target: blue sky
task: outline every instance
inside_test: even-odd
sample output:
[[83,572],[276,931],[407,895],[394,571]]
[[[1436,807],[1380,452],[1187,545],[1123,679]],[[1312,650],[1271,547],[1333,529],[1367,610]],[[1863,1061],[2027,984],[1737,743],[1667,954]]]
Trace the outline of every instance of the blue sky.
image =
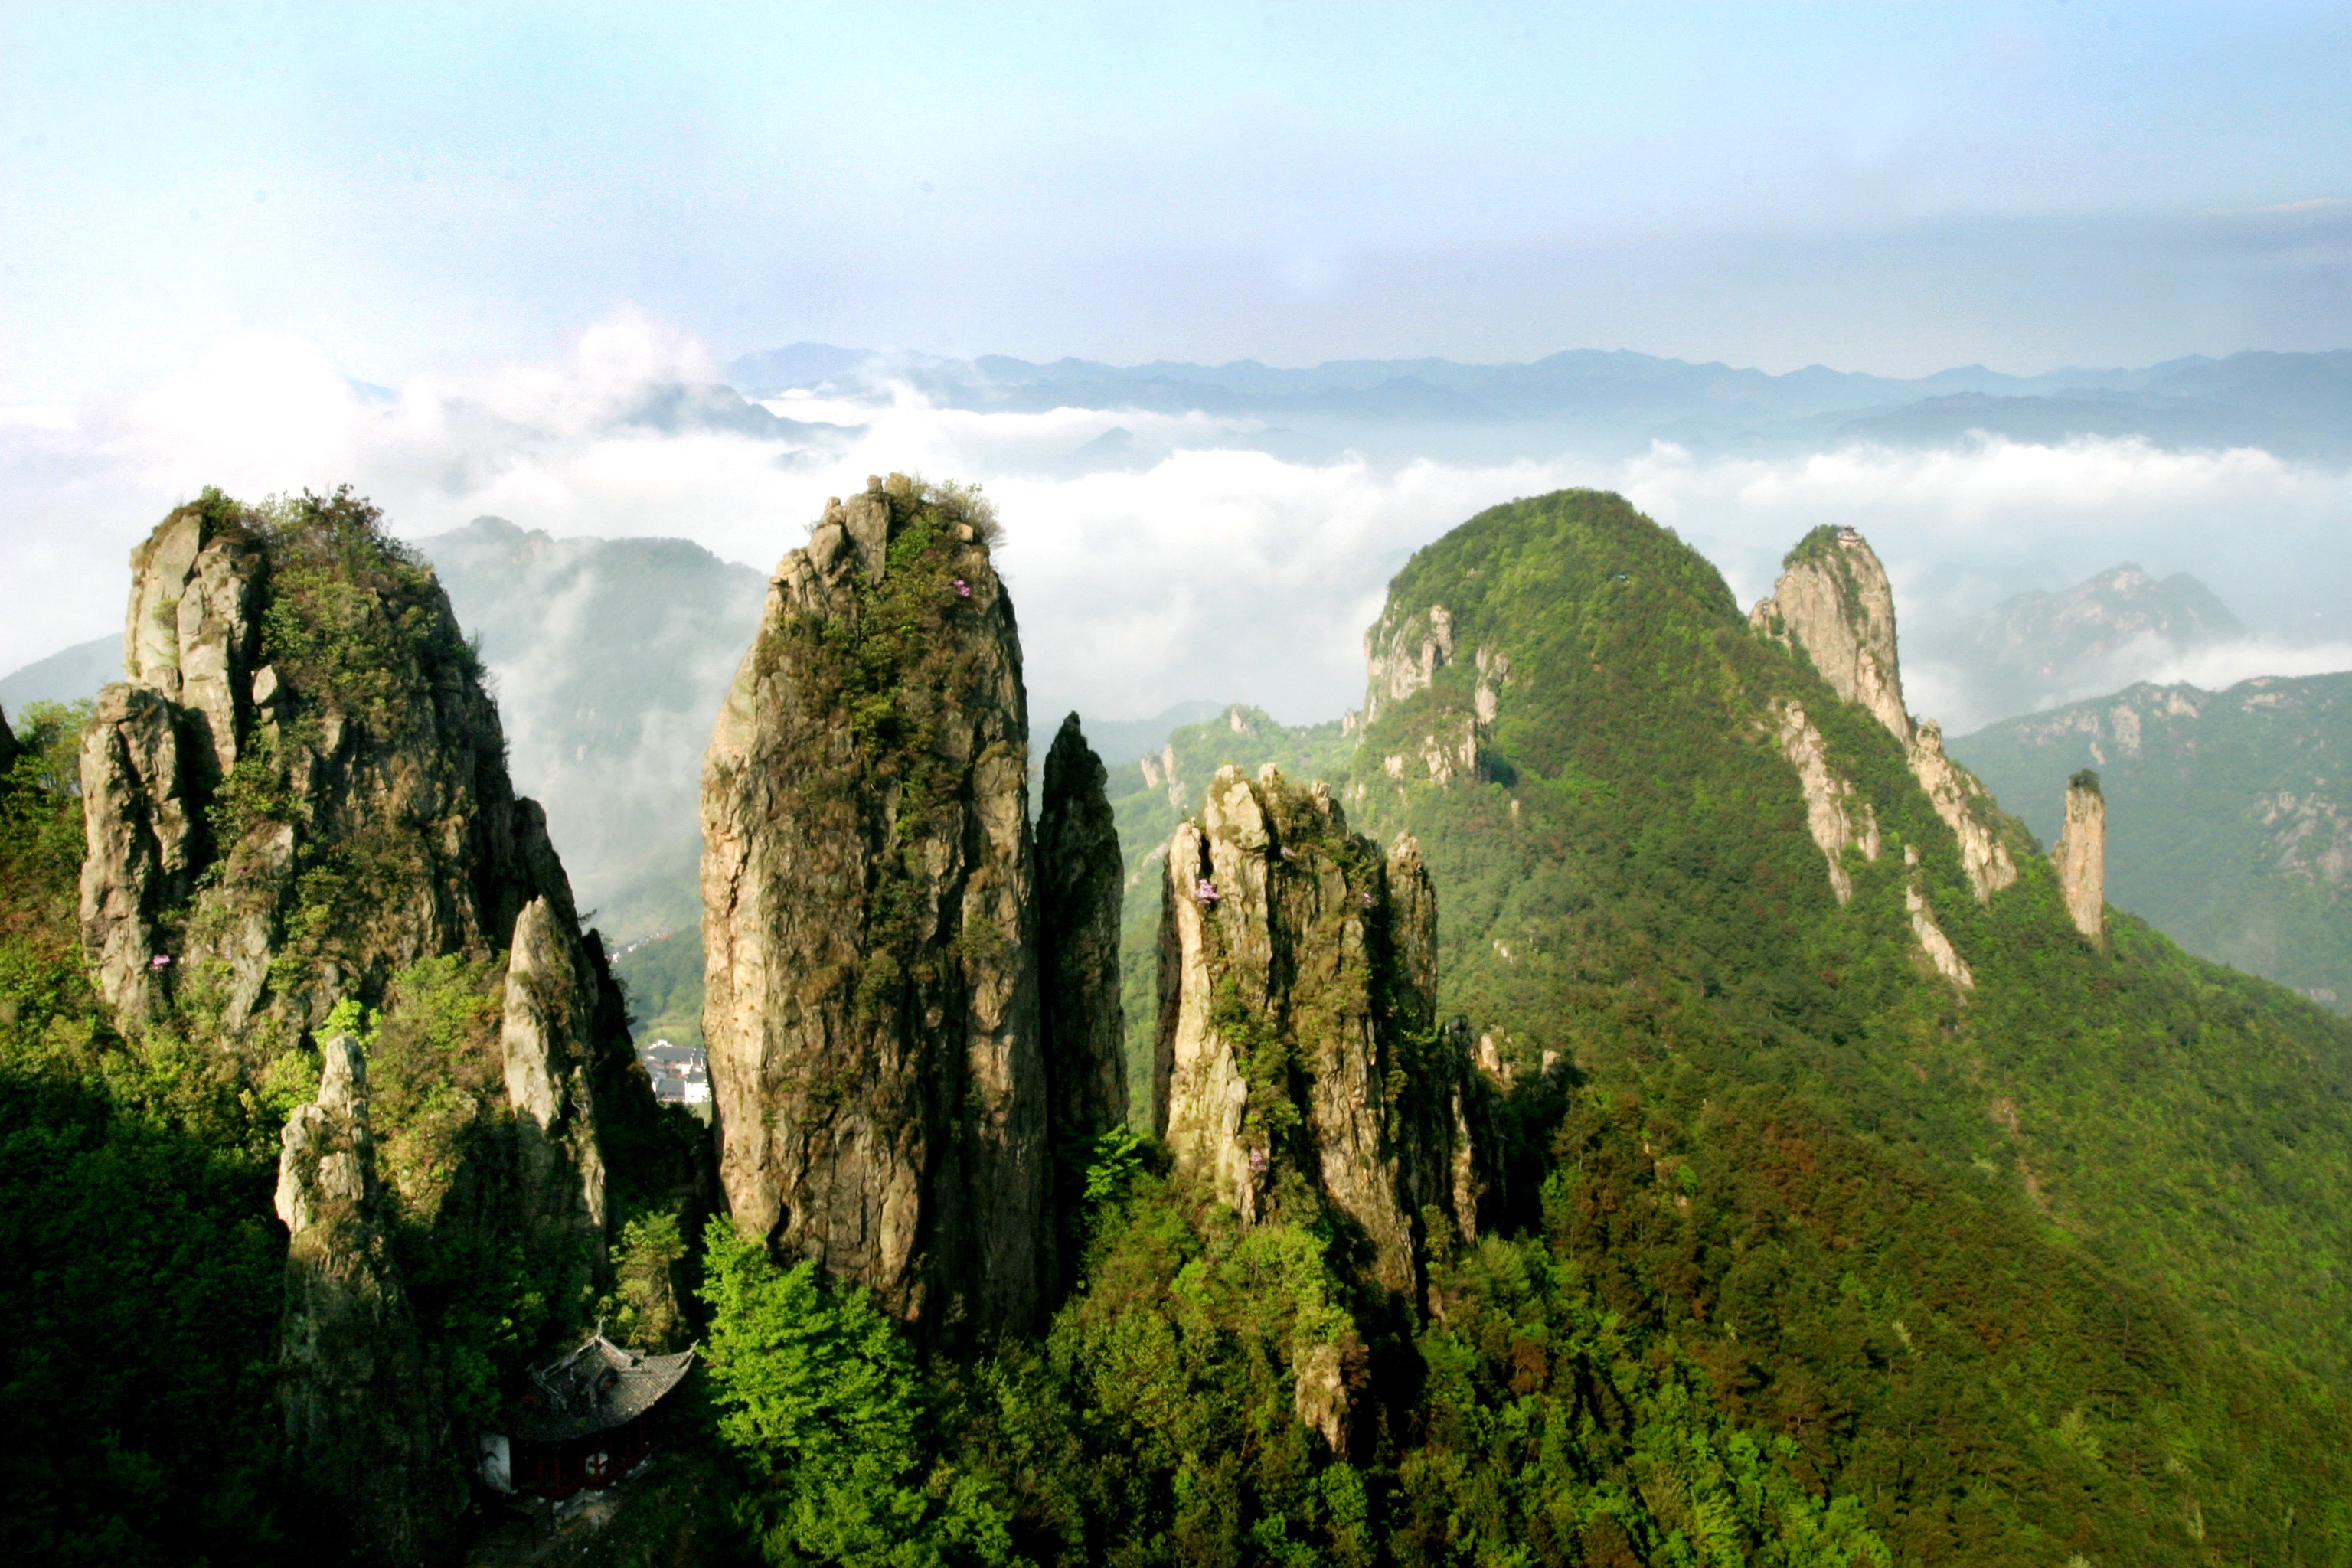
[[1685,6],[470,6],[12,5],[0,10],[0,401],[71,396],[226,335],[286,333],[367,380],[548,354],[620,305],[641,307],[726,353],[803,339],[948,352],[1276,361],[1424,353],[1495,360],[1603,346],[1788,368],[1811,362],[1903,374],[1973,361],[2020,371],[2238,350],[2352,345],[2352,11],[2345,7],[2072,5]]

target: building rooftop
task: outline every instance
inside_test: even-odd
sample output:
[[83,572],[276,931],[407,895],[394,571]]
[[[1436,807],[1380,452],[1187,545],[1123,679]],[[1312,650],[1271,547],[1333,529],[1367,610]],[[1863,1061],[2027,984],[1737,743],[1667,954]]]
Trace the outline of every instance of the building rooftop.
[[527,1443],[558,1443],[615,1427],[650,1410],[681,1381],[696,1359],[693,1348],[670,1355],[651,1355],[614,1344],[604,1337],[600,1328],[572,1352],[528,1371],[529,1386],[520,1401],[515,1435]]

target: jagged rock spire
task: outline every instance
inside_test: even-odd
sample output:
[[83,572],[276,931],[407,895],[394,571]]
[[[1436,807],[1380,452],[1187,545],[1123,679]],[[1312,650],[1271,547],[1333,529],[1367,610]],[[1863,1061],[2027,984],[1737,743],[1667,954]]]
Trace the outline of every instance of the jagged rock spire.
[[2072,775],[2065,796],[2063,831],[2054,853],[2066,907],[2077,929],[2095,944],[2105,946],[2105,808],[2098,773],[2086,769]]
[[1772,596],[1751,610],[1750,622],[1771,633],[1778,619],[1838,695],[1866,709],[1906,748],[1914,733],[1902,692],[1892,586],[1877,557],[1858,531],[1817,528],[1789,555]]
[[280,1371],[288,1466],[310,1509],[328,1518],[327,1532],[348,1537],[359,1562],[390,1566],[437,1559],[466,1501],[466,1486],[454,1462],[445,1405],[386,1237],[368,1109],[365,1058],[357,1041],[344,1034],[327,1040],[318,1099],[297,1109],[284,1128],[275,1207],[289,1233]]
[[1124,1122],[1129,1113],[1123,1020],[1119,992],[1119,937],[1124,871],[1116,824],[1107,796],[1108,771],[1085,739],[1077,713],[1066,716],[1046,756],[1036,830],[1038,919],[1043,1019],[1056,1139],[1084,1142]]
[[591,1080],[598,996],[595,977],[573,928],[542,897],[527,905],[517,921],[507,975],[501,1032],[504,1087],[516,1119],[519,1182],[525,1228],[541,1247],[568,1240],[578,1243],[578,1281],[584,1285],[604,1264],[607,1215],[605,1167],[598,1138]]
[[1465,1031],[1434,1030],[1436,901],[1416,843],[1404,837],[1388,852],[1353,834],[1323,784],[1297,790],[1269,766],[1254,784],[1229,765],[1210,784],[1201,817],[1180,826],[1168,852],[1161,928],[1154,1115],[1180,1174],[1197,1179],[1247,1222],[1268,1216],[1292,1172],[1365,1237],[1369,1276],[1390,1291],[1410,1296],[1419,1288],[1418,1225],[1431,1204],[1464,1228],[1475,1228],[1475,1214],[1459,1211],[1475,1185],[1455,1183],[1456,1124],[1469,1073]]
[[1757,630],[1801,650],[1836,695],[1868,710],[1904,748],[1910,770],[1959,843],[1963,868],[1979,903],[2018,879],[2013,858],[1985,818],[1983,789],[1973,777],[1953,764],[1943,750],[1940,728],[1930,721],[1915,725],[1904,704],[1891,584],[1878,558],[1859,531],[1824,527],[1814,529],[1789,554],[1772,596],[1759,602],[1748,617]]
[[721,1178],[738,1226],[876,1290],[893,1312],[932,1327],[1034,1324],[1050,1275],[1048,1097],[1040,1030],[1024,697],[1013,609],[988,556],[989,514],[967,497],[892,476],[845,504],[830,501],[809,542],[779,563],[760,629],[719,717],[703,771],[706,1027],[721,1139]]

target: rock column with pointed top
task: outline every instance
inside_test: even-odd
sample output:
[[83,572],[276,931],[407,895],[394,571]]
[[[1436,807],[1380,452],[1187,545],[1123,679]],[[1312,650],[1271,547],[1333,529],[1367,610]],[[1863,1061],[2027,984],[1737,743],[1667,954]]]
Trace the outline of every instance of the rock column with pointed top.
[[[1076,713],[1066,718],[1046,757],[1036,836],[1038,857],[1037,888],[1042,1017],[1057,1151],[1073,1153],[1127,1120],[1129,1108],[1123,1012],[1120,1000],[1119,946],[1124,871],[1116,824],[1107,796],[1108,771],[1085,740]],[[1076,1194],[1065,1193],[1058,1206],[1074,1209]]]
[[390,1565],[435,1560],[444,1549],[466,1502],[466,1486],[455,1465],[446,1410],[386,1237],[369,1119],[364,1057],[354,1038],[340,1035],[325,1043],[321,1084],[316,1100],[297,1109],[284,1129],[275,1208],[289,1232],[279,1381],[289,1470],[329,1535],[346,1537],[358,1562]]
[[576,934],[543,897],[527,905],[518,919],[507,974],[501,1027],[504,1087],[516,1119],[518,1182],[525,1233],[541,1252],[567,1246],[575,1253],[569,1272],[584,1287],[604,1264],[607,1184],[591,1084],[598,995],[595,977]]
[[1457,1213],[1475,1184],[1456,1178],[1456,1090],[1468,1078],[1466,1032],[1434,1028],[1436,901],[1416,843],[1404,837],[1389,853],[1351,832],[1323,784],[1297,790],[1269,767],[1255,784],[1229,765],[1211,784],[1201,817],[1180,826],[1168,854],[1161,933],[1154,1114],[1180,1174],[1196,1179],[1247,1222],[1276,1216],[1291,1179],[1337,1211],[1363,1239],[1366,1273],[1387,1290],[1410,1297],[1419,1288],[1418,1230],[1425,1205],[1471,1230],[1475,1215]]
[[723,1185],[738,1226],[877,1291],[888,1309],[936,1333],[970,1324],[1024,1328],[1036,1322],[1051,1276],[1048,1091],[1040,1022],[1024,695],[1013,612],[989,556],[990,517],[965,497],[893,476],[847,503],[829,502],[808,543],[778,564],[757,640],[740,668],[706,754],[703,795],[707,1037],[721,1138]]
[[394,972],[423,956],[504,950],[523,904],[545,897],[571,921],[570,895],[537,805],[513,795],[497,711],[436,580],[381,531],[373,508],[349,496],[310,500],[308,514],[270,519],[214,495],[172,512],[136,550],[125,639],[126,682],[103,690],[79,758],[88,847],[79,888],[82,934],[101,993],[133,1030],[194,985],[232,1032],[267,1013],[291,1033],[319,1024],[341,996],[376,1000]]
[[2086,770],[2072,775],[2065,798],[2063,830],[2055,853],[2063,894],[2073,922],[2084,937],[2099,946],[2105,944],[2105,804],[2098,773]]

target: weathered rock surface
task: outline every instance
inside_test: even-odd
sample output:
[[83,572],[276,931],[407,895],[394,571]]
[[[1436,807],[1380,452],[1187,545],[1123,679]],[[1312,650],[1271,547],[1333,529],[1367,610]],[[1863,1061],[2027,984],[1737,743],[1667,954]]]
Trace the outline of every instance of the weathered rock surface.
[[1455,652],[1452,615],[1444,605],[1432,605],[1426,609],[1396,619],[1393,609],[1366,633],[1364,643],[1368,678],[1368,696],[1363,722],[1368,725],[1375,721],[1383,703],[1400,700],[1431,685],[1437,669],[1451,663]]
[[518,919],[507,976],[501,1033],[504,1086],[516,1120],[518,1180],[525,1229],[543,1245],[559,1237],[577,1239],[583,1284],[603,1267],[607,1220],[606,1173],[598,1138],[591,1079],[598,999],[596,977],[572,928],[541,897],[527,905]]
[[180,761],[180,727],[175,704],[152,687],[121,685],[106,687],[98,700],[94,721],[83,736],[79,762],[86,837],[86,857],[80,878],[79,919],[84,944],[102,993],[128,1025],[142,1021],[154,1013],[167,983],[154,969],[158,921],[184,904],[194,886],[196,846],[191,841],[199,820]]
[[[287,1059],[342,999],[381,1009],[365,1049],[377,1052],[374,1121],[360,1041],[329,1041],[320,1095],[285,1128],[278,1205],[292,1233],[282,1338],[290,1460],[314,1507],[320,1543],[349,1531],[370,1561],[430,1561],[466,1505],[459,1434],[442,1390],[425,1374],[460,1328],[412,1314],[394,1256],[424,1260],[418,1280],[516,1258],[559,1319],[602,1282],[615,1176],[639,1204],[694,1186],[691,1146],[673,1138],[629,1054],[625,1018],[597,943],[579,931],[570,887],[537,806],[512,795],[497,713],[436,582],[381,531],[373,510],[344,494],[259,514],[213,493],[170,516],[135,552],[124,683],[106,688],[80,754],[88,850],[81,880],[82,935],[106,995],[132,1030],[157,1021],[258,1071]],[[604,1135],[616,1125],[629,1133],[627,1169],[617,1173]]]
[[369,1563],[409,1564],[438,1558],[467,1500],[466,1485],[456,1461],[445,1409],[385,1234],[369,1117],[364,1058],[355,1039],[341,1035],[327,1042],[319,1097],[296,1110],[284,1128],[275,1208],[290,1231],[280,1372],[289,1469],[332,1534],[347,1535],[357,1559]]
[[1040,815],[1036,826],[1038,924],[1043,1026],[1055,1128],[1066,1140],[1088,1141],[1125,1122],[1129,1109],[1119,970],[1120,920],[1125,875],[1117,828],[1107,794],[1108,771],[1086,741],[1074,712],[1065,719],[1045,762]]
[[1041,1033],[1031,831],[1026,811],[1027,728],[1016,624],[985,545],[985,513],[896,476],[845,504],[829,503],[809,542],[778,564],[759,633],[718,720],[703,773],[706,1029],[721,1139],[721,1179],[737,1225],[876,1290],[891,1310],[936,1332],[969,1323],[1024,1327],[1035,1321],[1049,1278],[1049,1095]]
[[1906,882],[1905,893],[1906,909],[1920,954],[1935,971],[1964,992],[1974,989],[1975,980],[1972,970],[1936,921],[1916,869],[1919,862],[1916,846],[1905,846],[1906,866],[1914,868]]
[[[504,951],[523,904],[545,897],[570,923],[571,898],[537,807],[513,796],[497,711],[431,573],[391,552],[361,568],[334,553],[358,515],[270,532],[232,504],[210,500],[177,510],[131,554],[134,577],[125,643],[126,684],[106,688],[80,757],[89,845],[80,889],[83,935],[106,997],[134,1029],[178,995],[198,998],[234,1031],[265,1010],[294,1030],[316,1025],[343,995],[375,998],[394,971],[425,955]],[[268,665],[259,628],[275,604],[291,644]]]
[[1851,900],[1853,883],[1843,862],[1848,847],[1859,847],[1866,859],[1875,861],[1880,851],[1881,840],[1874,809],[1868,801],[1857,798],[1853,784],[1829,767],[1823,738],[1798,702],[1787,701],[1776,704],[1776,742],[1796,770],[1807,808],[1809,832],[1828,861],[1829,876],[1836,900],[1842,906]]
[[1988,795],[1975,777],[1951,762],[1943,749],[1940,727],[1930,721],[1919,726],[1909,752],[1910,767],[1937,812],[1954,833],[1958,844],[1963,868],[1979,903],[2017,881],[2018,874],[2012,856],[1987,820]]
[[1776,617],[1838,695],[1868,710],[1899,741],[1908,744],[1912,731],[1901,689],[1892,587],[1880,562],[1859,533],[1843,529],[1826,540],[1806,542],[1790,559],[1771,597],[1751,611],[1751,622],[1770,632]]
[[1963,867],[1979,902],[2015,882],[2018,873],[2009,850],[1986,820],[1983,788],[1944,753],[1940,729],[1931,721],[1915,726],[1903,703],[1892,589],[1882,564],[1863,537],[1853,530],[1818,530],[1791,552],[1772,596],[1759,603],[1750,613],[1751,626],[1803,651],[1834,692],[1871,712],[1903,746],[1911,770],[1939,815],[1959,841]]
[[2097,773],[2085,770],[2075,773],[2069,781],[2064,807],[2063,830],[2054,851],[2063,895],[2075,927],[2093,942],[2104,946],[2105,861],[2105,808]]
[[1404,837],[1388,853],[1352,833],[1323,784],[1297,790],[1269,767],[1255,784],[1229,765],[1211,784],[1201,816],[1180,826],[1169,848],[1161,928],[1154,1115],[1180,1174],[1198,1179],[1248,1223],[1270,1216],[1288,1179],[1297,1178],[1361,1236],[1365,1275],[1398,1296],[1418,1295],[1422,1214],[1429,1205],[1474,1234],[1476,1178],[1464,1163],[1473,1092],[1467,1029],[1435,1030],[1436,901],[1416,843]]

